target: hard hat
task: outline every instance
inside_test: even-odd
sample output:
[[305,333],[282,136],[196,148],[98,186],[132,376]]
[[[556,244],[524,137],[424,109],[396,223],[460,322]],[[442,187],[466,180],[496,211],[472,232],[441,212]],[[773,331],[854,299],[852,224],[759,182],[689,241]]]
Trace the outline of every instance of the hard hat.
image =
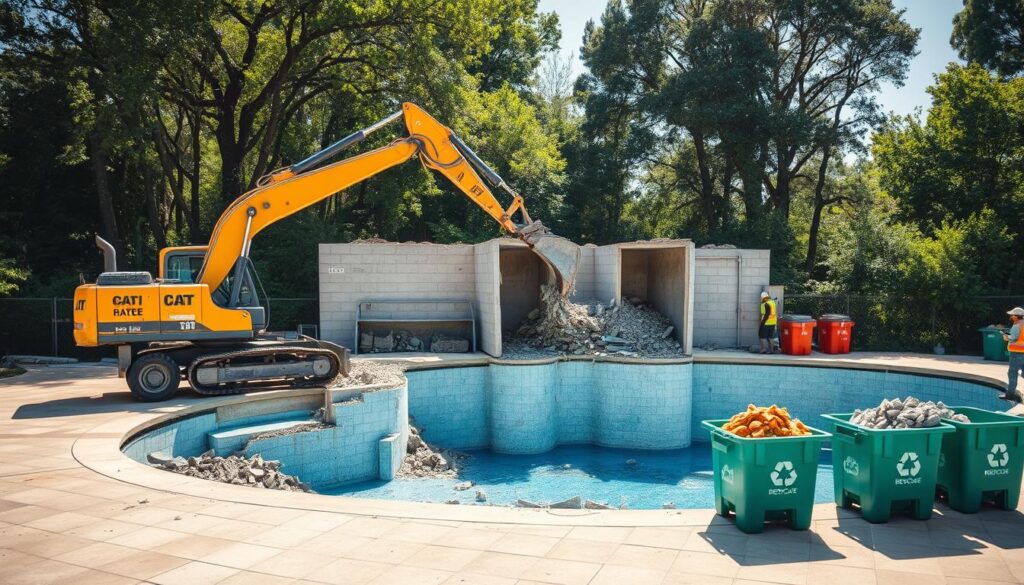
[[1018,307],[1016,307],[1007,312],[1007,314],[1010,315],[1024,317],[1024,308]]
[[[769,298],[770,296],[768,292],[764,291],[763,290],[760,294],[760,298],[764,299],[765,298]],[[1024,311],[1023,309],[1021,314],[1024,315]]]

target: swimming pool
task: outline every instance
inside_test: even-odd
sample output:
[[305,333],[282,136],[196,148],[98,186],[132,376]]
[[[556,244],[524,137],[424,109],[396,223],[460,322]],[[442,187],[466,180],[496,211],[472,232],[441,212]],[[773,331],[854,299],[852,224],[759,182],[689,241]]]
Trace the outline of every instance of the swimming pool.
[[[319,490],[324,494],[376,499],[388,499],[442,503],[456,501],[462,505],[482,504],[476,501],[477,490],[483,490],[487,496],[484,505],[512,506],[519,500],[540,504],[564,501],[574,497],[631,509],[658,509],[668,504],[677,508],[714,508],[714,496],[711,449],[708,444],[699,444],[688,448],[656,451],[606,448],[589,445],[559,446],[543,454],[510,455],[484,450],[470,450],[457,479],[402,478],[389,481],[378,480]],[[815,501],[821,503],[832,501],[833,486],[830,450],[825,450],[822,455],[816,484]],[[456,490],[456,485],[470,480],[474,485],[470,489]]]
[[[998,390],[985,384],[942,376],[835,367],[691,362],[687,360],[651,364],[584,361],[556,361],[531,365],[499,363],[409,371],[404,384],[357,391],[253,396],[167,420],[138,432],[122,445],[123,453],[142,464],[152,452],[190,457],[212,448],[221,456],[237,451],[281,461],[284,474],[296,475],[320,492],[366,498],[443,502],[452,499],[473,503],[476,489],[455,493],[450,482],[438,480],[393,480],[406,454],[409,420],[414,420],[423,438],[434,447],[475,453],[461,480],[482,484],[489,504],[507,504],[519,498],[544,504],[577,496],[618,506],[624,497],[629,508],[659,508],[668,501],[680,507],[711,508],[710,451],[700,420],[727,418],[751,404],[784,406],[810,426],[831,430],[821,415],[877,405],[884,398],[911,395],[952,405],[1005,411],[1009,404],[998,399]],[[286,434],[263,434],[269,426],[301,421],[326,402],[330,425],[315,431]],[[820,501],[829,501],[831,474],[826,461],[816,485]],[[639,461],[634,469],[620,467],[629,458]]]

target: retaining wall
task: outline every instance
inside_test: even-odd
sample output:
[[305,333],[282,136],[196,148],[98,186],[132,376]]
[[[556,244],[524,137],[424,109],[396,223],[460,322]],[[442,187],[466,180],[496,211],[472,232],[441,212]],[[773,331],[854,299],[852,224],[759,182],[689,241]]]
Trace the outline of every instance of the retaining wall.
[[770,250],[713,249],[697,248],[695,252],[693,296],[693,345],[699,347],[712,343],[720,347],[746,347],[757,342],[757,331],[760,318],[759,297],[761,290],[768,290],[770,275]]

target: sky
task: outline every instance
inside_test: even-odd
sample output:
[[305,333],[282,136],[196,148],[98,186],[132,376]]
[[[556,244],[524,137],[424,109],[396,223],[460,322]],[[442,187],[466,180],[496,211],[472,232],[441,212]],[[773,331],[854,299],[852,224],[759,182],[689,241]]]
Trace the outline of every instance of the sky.
[[[959,60],[949,43],[953,16],[963,8],[961,0],[893,0],[897,8],[906,9],[904,18],[914,27],[922,30],[918,45],[919,54],[913,59],[904,85],[898,88],[890,84],[885,85],[877,98],[885,111],[903,115],[914,113],[918,108],[925,112],[930,104],[930,98],[925,89],[933,83],[934,75],[944,70],[948,62]],[[578,54],[584,28],[587,21],[592,19],[598,23],[606,2],[602,0],[540,0],[539,9],[544,12],[557,12],[560,17],[562,36],[561,48],[564,53]],[[574,71],[577,75],[583,71],[583,65],[577,59]]]

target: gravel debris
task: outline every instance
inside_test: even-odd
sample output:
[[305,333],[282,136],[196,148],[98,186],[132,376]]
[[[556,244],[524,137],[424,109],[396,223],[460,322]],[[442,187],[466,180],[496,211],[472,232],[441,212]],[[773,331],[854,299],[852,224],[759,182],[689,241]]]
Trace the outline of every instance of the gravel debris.
[[350,374],[346,377],[340,376],[333,381],[331,387],[347,387],[376,384],[390,384],[399,385],[403,383],[405,366],[401,363],[375,360],[360,360],[352,360]]
[[170,458],[161,452],[150,453],[147,458],[154,467],[197,478],[263,489],[272,489],[286,491],[313,492],[310,487],[296,477],[280,472],[281,462],[274,460],[266,461],[258,454],[248,458],[238,455],[223,457],[216,456],[212,449],[197,457],[186,458],[181,456]]
[[674,336],[674,328],[670,321],[641,299],[634,297],[624,297],[620,302],[609,307],[597,302],[575,303],[560,295],[556,286],[541,285],[541,307],[531,312],[526,322],[503,340],[503,359],[533,359],[558,355],[581,355],[667,358],[683,356],[683,350]]
[[971,421],[964,415],[955,413],[941,402],[923,402],[912,396],[905,399],[883,400],[881,404],[877,407],[864,410],[857,409],[850,419],[851,423],[874,429],[890,429],[925,428],[937,426],[943,418],[967,423]]

